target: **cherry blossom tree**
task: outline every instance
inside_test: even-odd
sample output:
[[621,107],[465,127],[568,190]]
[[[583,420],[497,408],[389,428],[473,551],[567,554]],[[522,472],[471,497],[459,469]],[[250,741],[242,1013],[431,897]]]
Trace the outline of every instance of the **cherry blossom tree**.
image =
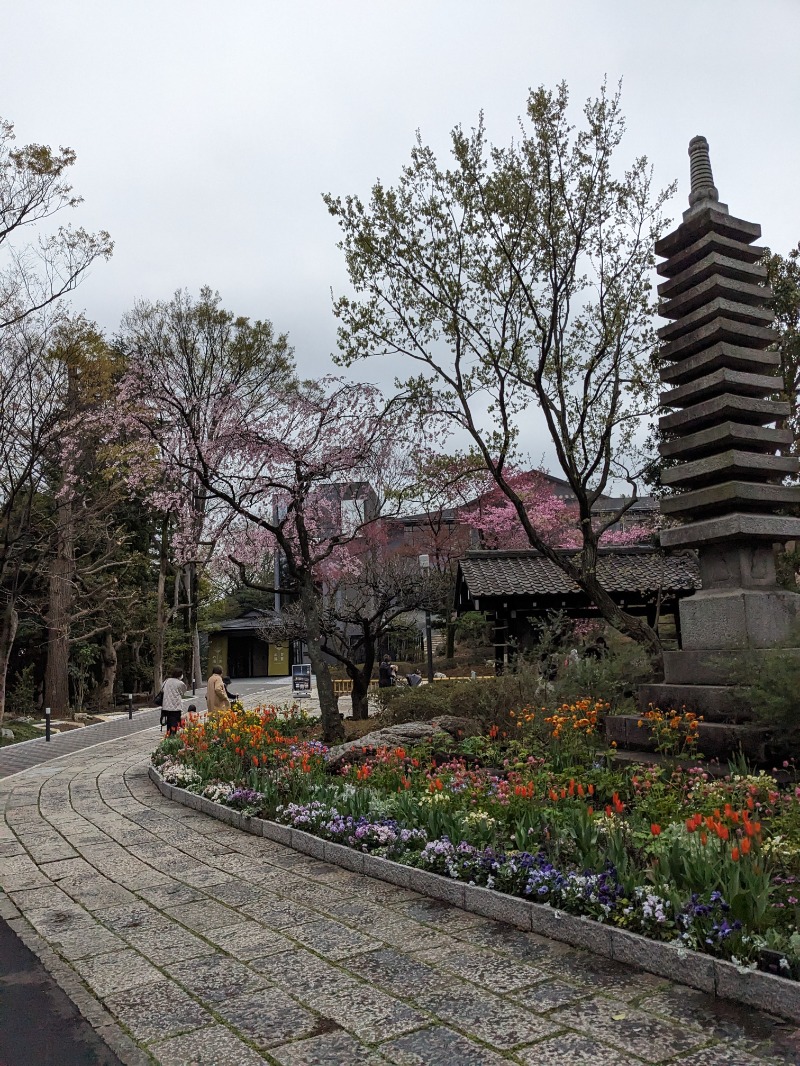
[[[324,733],[329,742],[344,735],[324,650],[322,586],[327,579],[337,579],[357,565],[348,547],[384,514],[402,507],[413,425],[398,405],[385,402],[377,388],[330,378],[312,382],[293,381],[285,374],[270,378],[262,374],[257,385],[248,374],[220,381],[219,388],[197,392],[191,407],[168,397],[170,376],[156,373],[156,363],[141,360],[139,345],[129,346],[130,365],[119,398],[130,419],[142,426],[157,449],[143,455],[138,475],[142,483],[152,480],[152,497],[163,510],[178,513],[186,504],[186,486],[193,486],[203,501],[203,540],[235,568],[245,583],[295,600],[303,612],[308,655],[317,678]],[[264,573],[265,560],[280,555],[280,585],[253,582],[252,571]],[[154,424],[153,414],[163,400],[170,417]]]
[[[162,686],[164,643],[167,624],[182,611],[187,642],[192,646],[191,660],[185,664],[186,675],[201,679],[197,622],[199,578],[212,559],[216,536],[228,513],[200,478],[201,456],[218,455],[220,435],[230,436],[232,417],[244,423],[266,417],[293,372],[292,354],[285,335],[276,334],[271,323],[238,317],[221,307],[220,295],[205,286],[197,299],[178,291],[169,302],[140,301],[124,318],[115,345],[128,364],[119,389],[116,429],[128,434],[141,443],[138,461],[132,461],[126,472],[131,485],[144,496],[159,519],[161,541],[154,665],[154,690]],[[169,560],[175,568],[174,596],[167,600]]]

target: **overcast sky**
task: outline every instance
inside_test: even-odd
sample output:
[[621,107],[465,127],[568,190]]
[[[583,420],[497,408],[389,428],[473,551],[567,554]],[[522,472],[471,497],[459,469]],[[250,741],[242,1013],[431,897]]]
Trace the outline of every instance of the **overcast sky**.
[[[213,286],[234,312],[269,319],[289,333],[304,374],[325,372],[336,340],[329,293],[346,285],[336,226],[321,202],[321,192],[367,194],[376,177],[393,183],[407,158],[416,130],[443,155],[454,124],[472,125],[483,107],[490,139],[502,144],[511,138],[530,87],[568,81],[576,105],[597,91],[603,77],[623,80],[623,106],[629,126],[621,155],[651,157],[659,185],[680,179],[673,218],[687,205],[689,139],[698,132],[708,136],[717,187],[733,213],[762,225],[764,243],[784,253],[800,240],[800,72],[800,1],[783,0],[391,0],[4,0],[0,116],[15,123],[19,141],[69,145],[79,153],[72,181],[86,202],[72,217],[87,228],[109,230],[116,244],[112,262],[95,266],[74,302],[111,333],[137,297],[167,298],[179,287]],[[391,379],[370,365],[368,377]]]

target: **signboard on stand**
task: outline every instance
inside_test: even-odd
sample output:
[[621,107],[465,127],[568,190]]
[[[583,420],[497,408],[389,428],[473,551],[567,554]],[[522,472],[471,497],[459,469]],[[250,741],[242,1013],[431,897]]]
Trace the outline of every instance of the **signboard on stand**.
[[296,700],[297,698],[311,697],[311,664],[298,664],[292,666],[292,695]]

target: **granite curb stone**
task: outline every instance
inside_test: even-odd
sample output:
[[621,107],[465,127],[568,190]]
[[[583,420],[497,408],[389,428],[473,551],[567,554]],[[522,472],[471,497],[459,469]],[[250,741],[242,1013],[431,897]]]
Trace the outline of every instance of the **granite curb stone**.
[[[454,904],[467,911],[521,928],[625,964],[635,965],[645,971],[726,999],[767,1011],[800,1024],[800,983],[756,970],[737,966],[731,963],[622,930],[618,930],[586,918],[570,915],[545,905],[533,903],[484,888],[452,882],[447,878],[369,854],[362,854],[343,846],[322,842],[329,847],[322,850],[325,860],[337,865],[342,852],[350,852],[361,859],[363,874],[452,903],[452,889],[461,889],[460,901]],[[292,847],[292,836],[301,832],[265,819],[249,818],[244,830]],[[169,786],[152,765],[147,768],[149,777],[163,795],[179,803],[192,794],[178,788]],[[211,803],[214,818],[228,811],[221,804]]]

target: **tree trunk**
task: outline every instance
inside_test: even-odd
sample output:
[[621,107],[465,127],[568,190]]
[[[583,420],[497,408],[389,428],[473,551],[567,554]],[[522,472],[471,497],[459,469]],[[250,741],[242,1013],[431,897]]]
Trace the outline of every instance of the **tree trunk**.
[[347,665],[346,670],[352,682],[351,702],[352,708],[352,716],[354,720],[367,720],[369,716],[368,696],[370,676],[363,669],[359,669],[355,666]]
[[449,617],[446,626],[446,658],[451,661],[455,655],[455,644],[456,622]]
[[194,680],[198,686],[202,684],[202,672],[200,652],[200,641],[198,628],[196,622],[193,631],[192,656],[193,661],[192,668],[192,674],[191,678],[185,680],[190,683]]
[[305,617],[305,635],[310,662],[317,681],[317,690],[319,699],[324,742],[329,745],[340,743],[344,738],[344,727],[339,714],[338,705],[328,664],[323,655],[322,649],[319,599],[310,573],[302,576],[298,582],[301,604]]
[[641,645],[648,651],[655,680],[660,681],[664,677],[663,647],[657,632],[643,619],[629,613],[616,604],[594,575],[584,575],[585,590],[598,608],[606,621],[613,627]]
[[368,701],[369,685],[372,677],[375,655],[375,643],[370,631],[365,631],[363,644],[365,659],[360,669],[354,664],[345,667],[353,683],[351,700],[352,704],[352,715],[354,720],[369,720],[369,705]]
[[168,563],[168,533],[169,519],[165,516],[162,521],[161,539],[157,591],[156,616],[156,629],[154,642],[153,677],[153,690],[155,694],[160,691],[164,680],[164,654],[167,620],[167,610],[165,598]]
[[105,633],[101,654],[102,678],[98,698],[99,710],[108,711],[114,710],[114,693],[117,671],[118,657],[112,634],[110,630]]
[[0,724],[2,724],[5,712],[7,675],[10,657],[16,634],[18,622],[18,615],[12,599],[5,605],[0,618]]
[[64,501],[58,506],[55,550],[49,573],[47,624],[47,655],[45,675],[45,704],[51,708],[53,717],[66,717],[69,712],[69,654],[70,616],[74,570],[74,536],[71,501]]

